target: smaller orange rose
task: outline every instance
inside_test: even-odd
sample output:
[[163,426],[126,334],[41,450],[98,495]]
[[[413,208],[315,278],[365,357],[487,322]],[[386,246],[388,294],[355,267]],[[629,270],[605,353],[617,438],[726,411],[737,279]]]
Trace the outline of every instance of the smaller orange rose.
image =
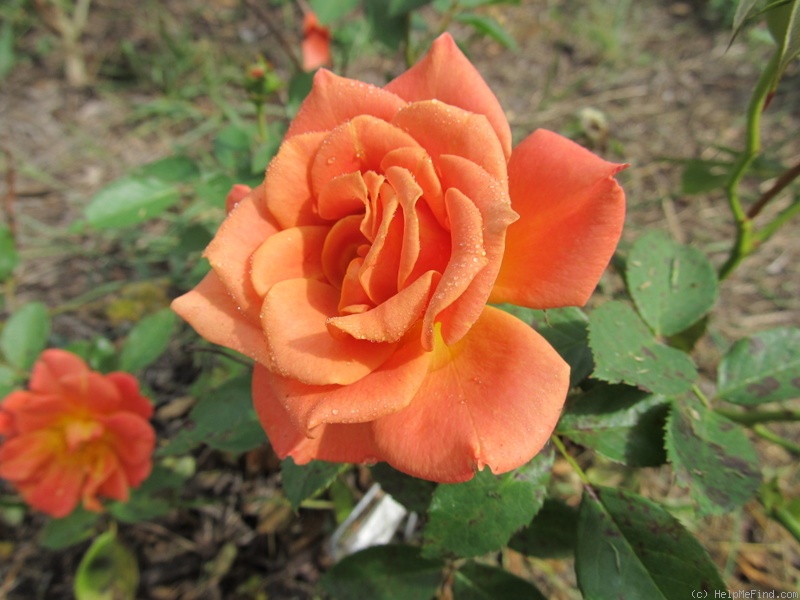
[[331,53],[330,49],[331,37],[330,30],[319,22],[314,12],[307,12],[304,17],[303,26],[302,56],[303,60],[303,69],[306,71],[312,71],[320,67],[330,65],[331,61]]
[[98,496],[124,501],[128,499],[130,488],[138,487],[151,472],[151,458],[155,443],[155,433],[149,422],[153,409],[149,401],[140,394],[138,382],[130,374],[118,372],[105,375],[92,371],[82,359],[66,351],[53,349],[43,352],[33,369],[28,390],[11,392],[0,404],[0,434],[4,439],[0,447],[0,478],[10,481],[29,505],[54,517],[65,517],[74,510],[80,499],[85,509],[102,511]]

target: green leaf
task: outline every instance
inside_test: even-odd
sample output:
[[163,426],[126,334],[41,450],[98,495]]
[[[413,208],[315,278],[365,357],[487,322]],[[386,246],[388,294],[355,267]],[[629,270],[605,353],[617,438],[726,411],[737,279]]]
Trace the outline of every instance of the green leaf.
[[46,348],[51,326],[50,316],[45,305],[39,302],[32,302],[24,305],[10,316],[0,334],[0,349],[9,364],[21,370],[29,371],[42,351]]
[[212,142],[214,155],[218,161],[230,174],[235,176],[243,173],[250,174],[251,170],[251,162],[250,151],[252,140],[252,136],[249,131],[235,125],[229,125],[221,130]]
[[388,15],[391,17],[401,16],[426,5],[430,4],[431,0],[389,0],[388,5]]
[[656,466],[663,464],[666,459],[663,443],[665,427],[669,404],[664,397],[650,394],[631,387],[619,385],[598,385],[587,393],[568,399],[562,416],[557,427],[557,432],[579,444],[593,449],[607,458],[633,467]]
[[410,476],[394,469],[386,463],[379,463],[371,467],[373,477],[387,493],[409,510],[423,514],[427,511],[436,487],[435,483]]
[[135,600],[139,580],[139,568],[134,554],[116,539],[116,532],[110,531],[97,537],[82,558],[75,575],[74,590],[76,600]]
[[668,421],[666,447],[669,459],[673,464],[680,483],[689,488],[690,494],[701,514],[722,514],[740,507],[753,497],[760,484],[760,467],[758,457],[742,426],[735,423],[706,408],[700,403],[687,398],[675,401]]
[[254,409],[251,394],[251,381],[249,376],[241,376],[227,381],[220,386],[201,397],[189,415],[193,424],[185,428],[165,447],[157,453],[162,456],[185,453],[201,443],[205,443],[214,448],[227,452],[241,453],[264,444],[267,440]]
[[478,33],[492,38],[503,46],[514,51],[518,47],[516,41],[510,33],[496,20],[488,15],[464,12],[456,15],[455,20],[470,26]]
[[19,257],[11,231],[7,226],[0,224],[0,283],[9,278],[19,263]]
[[463,557],[476,556],[497,550],[504,546],[515,532],[529,523],[542,505],[553,462],[553,450],[545,450],[535,457],[531,462],[517,470],[497,477],[487,468],[476,473],[472,480],[464,483],[440,485],[434,493],[429,512],[429,521],[423,533],[423,555],[427,557],[438,557],[448,555]]
[[99,513],[87,511],[78,506],[68,517],[48,520],[42,531],[40,542],[42,546],[51,550],[60,550],[79,543],[91,537],[94,532],[94,527],[100,517]]
[[106,186],[93,196],[85,210],[85,215],[90,226],[100,229],[131,226],[148,220],[162,213],[180,199],[179,185],[195,181],[199,175],[199,170],[196,164],[188,158],[180,156],[173,156],[141,166],[130,173]]
[[611,301],[599,307],[590,314],[589,339],[596,365],[593,377],[612,383],[625,382],[655,394],[676,395],[690,389],[697,376],[697,370],[690,357],[681,351],[665,346],[657,342],[645,324],[629,306],[619,301]]
[[650,231],[641,236],[633,246],[628,258],[626,274],[628,289],[640,314],[658,336],[670,336],[682,332],[699,320],[712,308],[717,296],[717,279],[715,270],[702,251],[695,248],[675,243],[664,231]]
[[443,577],[444,564],[439,561],[422,558],[418,548],[404,545],[387,545],[368,548],[345,558],[338,563],[322,578],[321,583],[324,590],[337,600],[428,600],[434,597]]
[[718,369],[718,385],[717,396],[729,402],[745,405],[757,405],[769,402],[786,400],[800,396],[800,328],[782,328],[765,331],[738,341],[723,358]]
[[581,309],[572,307],[543,310],[536,310],[509,304],[500,304],[496,307],[531,325],[554,347],[559,354],[571,367],[570,380],[571,387],[575,386],[585,379],[591,372],[594,367],[591,350],[588,344],[588,329],[589,319]]
[[0,364],[0,399],[4,398],[7,395],[16,387],[16,374],[12,369],[4,365]]
[[126,176],[113,182],[94,195],[85,210],[85,215],[90,226],[96,229],[127,227],[141,223],[159,215],[177,202],[180,196],[176,185],[156,179],[141,179],[130,176]]
[[[617,600],[621,598],[640,598],[650,600],[683,600],[694,597],[715,598],[715,591],[727,595],[727,589],[712,561],[697,540],[671,515],[656,503],[629,492],[607,488],[584,491],[580,510],[575,565],[579,586],[585,598],[596,600]],[[707,593],[707,596],[696,596],[697,592]]]
[[735,13],[733,23],[733,28],[732,39],[737,35],[750,16],[754,14],[758,8],[759,0],[739,0]]
[[98,335],[90,340],[78,340],[70,343],[63,348],[79,356],[85,360],[91,369],[104,373],[108,373],[112,371],[119,370],[118,365],[118,351],[112,342],[106,338]]
[[347,469],[350,465],[315,460],[305,465],[296,465],[290,456],[281,462],[281,472],[284,492],[291,503],[292,509],[296,511],[303,501],[320,493],[329,487],[340,473]]
[[328,25],[346,16],[353,11],[359,6],[359,0],[338,0],[334,2],[330,0],[310,0],[310,4],[320,23],[324,25]]
[[489,600],[508,599],[545,600],[545,596],[533,585],[525,580],[502,569],[473,562],[468,562],[460,567],[456,572],[454,577],[453,596],[455,600]]
[[236,182],[231,176],[221,173],[215,173],[203,178],[194,188],[198,198],[210,206],[224,209],[226,196]]
[[541,508],[534,518],[531,524],[514,535],[509,542],[509,548],[526,555],[541,558],[563,558],[572,554],[576,543],[578,515],[578,510],[557,499],[546,498]]
[[371,29],[372,37],[380,42],[393,51],[397,51],[406,39],[409,25],[408,20],[405,15],[393,16],[389,11],[389,7],[385,0],[364,0],[364,6],[367,20]]
[[145,317],[131,329],[122,347],[120,355],[120,369],[129,372],[136,372],[150,365],[166,350],[171,340],[177,321],[175,313],[171,309],[166,308]]
[[681,192],[686,195],[701,194],[720,189],[726,182],[732,163],[723,161],[694,159],[685,162],[684,170],[682,174],[681,185]]
[[313,80],[313,73],[309,72],[302,72],[298,71],[290,79],[288,87],[288,93],[287,112],[290,117],[294,116],[302,103],[305,99],[312,88]]
[[769,29],[779,47],[780,56],[775,78],[772,85],[773,89],[777,86],[778,82],[791,62],[800,55],[800,0],[793,0],[766,12],[766,16]]
[[145,179],[156,179],[162,182],[179,184],[188,183],[196,181],[200,174],[199,168],[193,160],[185,156],[175,155],[137,167],[129,173],[130,177]]
[[[129,523],[133,523],[150,520],[166,515],[171,509],[173,505],[171,501],[187,479],[189,474],[185,473],[156,464],[151,474],[140,487],[131,491],[130,496],[127,502],[114,501],[107,503],[107,509],[118,520]],[[183,457],[189,460],[193,471],[194,461],[193,457]]]

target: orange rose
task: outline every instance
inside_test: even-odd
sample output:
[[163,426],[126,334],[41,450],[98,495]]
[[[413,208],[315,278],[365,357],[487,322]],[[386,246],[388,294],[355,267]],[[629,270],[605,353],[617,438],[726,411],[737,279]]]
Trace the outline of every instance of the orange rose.
[[102,511],[98,496],[127,501],[130,487],[137,487],[150,473],[155,434],[148,420],[153,412],[150,402],[140,395],[137,380],[127,373],[112,373],[104,376],[89,369],[82,359],[66,351],[53,349],[44,352],[34,366],[28,390],[12,392],[0,403],[0,436],[5,438],[0,447],[0,476],[13,484],[29,505],[54,517],[64,517],[72,512],[80,499],[87,510]]
[[302,50],[303,68],[306,71],[311,71],[331,63],[331,56],[330,45],[331,39],[330,30],[326,27],[320,24],[314,12],[308,12],[304,15],[303,26],[303,38],[301,46]]
[[557,421],[568,389],[569,367],[531,327],[486,302],[509,302],[539,309],[582,304],[589,298],[619,239],[624,217],[624,194],[612,176],[624,167],[606,162],[557,134],[539,130],[511,151],[510,127],[495,96],[449,35],[438,37],[427,57],[382,89],[321,71],[262,182],[230,214],[205,252],[213,269],[195,290],[177,299],[172,306],[206,339],[246,354],[256,360],[253,387],[256,410],[277,454],[303,464],[313,459],[353,463],[383,461],[408,474],[440,482],[462,482],[487,465],[499,474],[529,461],[547,441]]

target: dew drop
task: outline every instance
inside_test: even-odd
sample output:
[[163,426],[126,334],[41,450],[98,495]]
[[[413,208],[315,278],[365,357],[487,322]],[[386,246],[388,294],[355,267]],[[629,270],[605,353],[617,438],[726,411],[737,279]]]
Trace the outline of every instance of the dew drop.
[[336,158],[335,156],[331,156],[326,160],[326,164],[329,165],[335,164]]
[[332,409],[331,414],[335,416],[338,415],[339,411],[338,409]]

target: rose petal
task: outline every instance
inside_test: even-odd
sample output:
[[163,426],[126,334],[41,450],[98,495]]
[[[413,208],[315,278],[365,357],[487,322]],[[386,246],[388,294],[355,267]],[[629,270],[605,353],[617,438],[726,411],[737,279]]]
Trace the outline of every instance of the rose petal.
[[322,265],[322,252],[329,226],[305,226],[286,229],[268,237],[252,255],[251,280],[256,293],[263,297],[275,283],[288,279],[303,278],[325,280]]
[[569,140],[547,130],[538,130],[528,137],[515,149],[509,164],[509,185],[513,208],[520,216],[520,220],[509,227],[506,239],[506,248],[501,268],[490,299],[494,303],[506,302],[536,308],[550,308],[585,304],[595,287],[613,254],[621,234],[625,213],[624,192],[612,176],[626,166],[609,163]]
[[60,380],[62,388],[61,400],[73,403],[73,410],[87,411],[92,414],[107,414],[118,409],[121,403],[121,396],[116,386],[99,373],[92,371],[82,373],[72,374],[63,376]]
[[335,287],[341,287],[349,266],[357,255],[358,248],[368,243],[360,229],[362,217],[358,215],[352,215],[341,219],[331,227],[324,241],[321,257],[322,270],[329,283]]
[[397,283],[402,249],[404,224],[403,213],[399,209],[399,201],[397,195],[390,185],[385,183],[380,194],[380,225],[365,257],[359,277],[363,288],[368,294],[374,305],[381,304],[397,293],[398,287]]
[[393,343],[401,339],[405,334],[423,315],[434,285],[439,281],[440,275],[434,271],[428,271],[424,275],[377,307],[362,313],[329,318],[328,325],[357,339]]
[[246,314],[257,315],[262,300],[253,288],[250,276],[252,254],[266,239],[277,231],[277,226],[266,215],[262,206],[263,202],[264,186],[259,186],[253,190],[251,194],[242,200],[224,221],[204,254],[221,281],[235,300],[237,306]]
[[29,385],[29,389],[33,392],[58,394],[61,390],[60,380],[63,376],[88,372],[88,366],[81,358],[69,352],[57,349],[44,350],[33,367]]
[[372,424],[377,445],[383,458],[394,467],[413,476],[440,482],[458,482],[470,479],[476,470],[488,465],[494,473],[502,473],[518,467],[530,460],[546,443],[559,417],[569,385],[569,367],[543,338],[531,328],[514,317],[491,307],[487,307],[479,320],[460,342],[449,348],[438,339],[434,353],[432,368],[410,405],[402,411],[380,418]]
[[312,89],[302,104],[286,135],[287,140],[296,136],[310,132],[327,132],[360,115],[370,115],[388,122],[393,116],[406,102],[394,94],[372,85],[338,76],[325,69],[320,69],[314,76]]
[[62,446],[50,431],[34,431],[5,441],[0,447],[0,478],[10,481],[22,481],[33,477],[40,468],[52,461],[54,451]]
[[496,134],[485,116],[469,112],[436,100],[412,103],[399,111],[392,121],[393,125],[411,135],[417,143],[425,149],[432,158],[434,165],[438,165],[439,156],[449,154],[461,156],[477,164],[503,184],[507,181],[506,158]]
[[504,250],[506,232],[510,224],[517,220],[518,216],[511,208],[510,200],[506,188],[475,164],[458,156],[447,155],[441,157],[442,181],[445,186],[457,189],[465,194],[478,210],[482,221],[482,248],[485,253],[486,265],[473,277],[464,290],[453,302],[439,313],[437,317],[442,322],[442,335],[445,343],[452,344],[462,338],[480,315],[484,308],[500,268]]
[[153,411],[153,405],[147,398],[141,395],[138,380],[132,375],[128,373],[118,372],[114,372],[106,375],[106,379],[114,384],[119,391],[122,397],[121,410],[133,413],[145,419],[151,418]]
[[226,213],[230,214],[237,205],[240,202],[252,192],[252,187],[242,184],[234,184],[226,196],[225,203]]
[[310,169],[321,143],[326,137],[326,133],[310,133],[285,139],[277,154],[269,164],[264,183],[264,196],[267,209],[281,228],[287,228],[305,225],[319,225],[325,223],[316,210],[316,204],[313,200],[310,181]]
[[400,344],[394,354],[380,367],[362,379],[350,385],[311,386],[272,374],[268,379],[275,397],[285,410],[294,427],[310,437],[316,437],[316,428],[324,424],[347,424],[367,422],[405,408],[414,396],[427,373],[430,357],[419,345],[415,339],[410,339],[405,343]]
[[381,168],[381,163],[387,153],[398,148],[415,147],[419,146],[415,139],[400,129],[382,120],[369,116],[358,116],[334,129],[322,142],[316,155],[311,170],[311,188],[314,194],[319,195],[332,180],[344,174],[357,172],[364,173],[371,171],[376,172]]
[[328,220],[338,220],[355,213],[363,214],[368,202],[368,190],[360,171],[355,171],[337,176],[326,183],[320,191],[318,199],[318,209],[321,217]]
[[[434,343],[434,325],[441,320],[440,314],[463,294],[477,274],[486,266],[487,260],[483,242],[483,224],[480,212],[472,202],[457,189],[452,188],[444,195],[452,228],[452,245],[450,259],[424,315],[422,334],[422,346],[432,351]],[[452,325],[449,321],[446,325],[447,336],[444,341],[448,343]]]
[[85,475],[80,466],[57,462],[53,462],[47,465],[37,480],[26,481],[18,484],[17,489],[29,505],[56,518],[61,518],[70,514],[78,504]]
[[328,284],[313,280],[295,279],[275,283],[266,296],[262,312],[262,323],[270,351],[268,360],[263,363],[283,376],[296,379],[304,383],[315,385],[338,384],[351,384],[375,370],[393,353],[396,346],[352,339],[347,336],[332,336],[325,324],[329,317],[336,316],[339,298],[337,290]]
[[148,462],[155,445],[155,432],[149,422],[135,415],[128,413],[118,413],[99,420],[106,429],[108,434],[108,442],[115,454],[123,464],[133,466]]
[[254,323],[237,308],[234,300],[213,270],[192,290],[174,300],[171,305],[172,309],[191,325],[200,335],[210,342],[230,348],[260,362],[269,361],[266,341],[259,322]]
[[370,424],[341,424],[321,425],[314,429],[314,438],[307,438],[294,427],[286,411],[276,397],[270,381],[273,373],[257,363],[254,368],[253,385],[253,396],[255,409],[275,452],[281,459],[291,456],[297,464],[305,464],[312,460],[325,460],[335,462],[361,463],[366,462],[374,463],[380,460],[374,441]]
[[27,393],[23,402],[13,412],[14,418],[13,422],[16,433],[23,434],[50,427],[57,421],[76,408],[73,403],[65,400],[62,396],[56,395]]
[[447,218],[442,187],[430,156],[423,148],[418,147],[414,148],[407,147],[405,148],[398,148],[387,153],[381,163],[381,170],[385,173],[396,166],[407,171],[412,175],[416,183],[422,190],[422,198],[427,204],[441,226],[447,225]]
[[511,154],[511,134],[509,125],[502,108],[494,94],[476,69],[460,50],[451,36],[446,33],[438,37],[433,43],[429,52],[422,60],[388,84],[384,89],[394,93],[409,102],[417,102],[423,100],[436,99],[471,112],[486,115],[501,143],[506,160]]

